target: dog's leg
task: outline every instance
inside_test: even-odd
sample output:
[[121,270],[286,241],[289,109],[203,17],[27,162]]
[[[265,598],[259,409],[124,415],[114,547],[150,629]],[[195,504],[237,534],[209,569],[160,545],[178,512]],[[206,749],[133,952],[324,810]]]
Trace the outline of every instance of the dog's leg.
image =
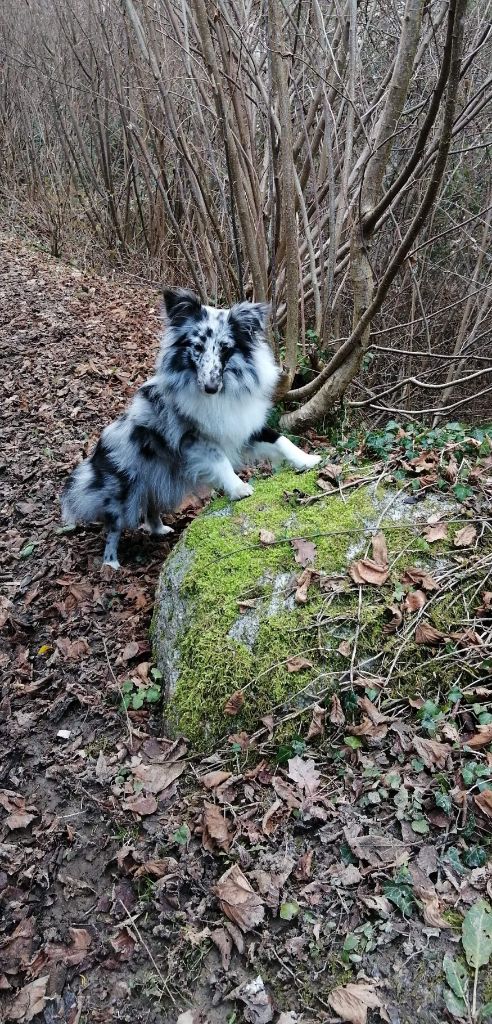
[[265,427],[250,437],[246,447],[251,450],[256,458],[266,458],[273,462],[286,461],[297,470],[308,470],[320,462],[321,456],[309,454],[293,444],[290,440],[271,428]]
[[246,483],[236,474],[230,461],[218,447],[212,444],[194,441],[187,447],[186,454],[187,467],[195,482],[204,483],[221,490],[232,500],[238,500],[250,496],[253,492],[252,487]]
[[103,557],[103,564],[108,565],[115,570],[120,568],[120,564],[118,558],[118,545],[123,525],[123,519],[121,515],[107,513],[104,520],[104,524],[106,528],[106,542]]
[[159,513],[159,510],[153,498],[149,496],[147,503],[147,507],[145,517],[141,528],[155,537],[159,537],[174,532],[172,528],[162,523]]

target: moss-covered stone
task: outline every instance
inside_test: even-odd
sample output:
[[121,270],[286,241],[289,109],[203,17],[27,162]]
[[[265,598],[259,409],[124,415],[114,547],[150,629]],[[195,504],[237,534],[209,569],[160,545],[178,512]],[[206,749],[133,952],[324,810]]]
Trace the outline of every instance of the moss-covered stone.
[[[255,480],[253,496],[237,504],[219,499],[191,524],[165,565],[159,585],[153,628],[155,655],[168,687],[166,718],[170,728],[184,732],[199,748],[211,747],[230,732],[256,730],[262,717],[276,708],[299,709],[336,686],[349,664],[341,641],[352,643],[357,636],[357,666],[376,670],[383,646],[388,664],[401,639],[385,632],[385,603],[391,600],[391,583],[398,584],[407,565],[428,564],[434,553],[422,537],[419,524],[435,511],[439,499],[432,498],[417,505],[405,505],[405,495],[370,484],[340,493],[320,494],[315,473],[280,472],[267,479]],[[371,535],[379,527],[384,529],[389,549],[390,579],[383,594],[370,587],[365,588],[362,608],[346,573],[349,562],[368,553]],[[293,594],[295,581],[301,571],[291,541],[297,537],[314,540],[316,547],[315,569],[324,576],[340,574],[346,588],[340,593],[311,586],[307,605],[296,605]],[[425,680],[430,652],[410,643],[406,645],[407,658],[394,678],[395,691],[413,693]],[[232,719],[222,711],[229,696],[241,688],[245,700],[239,715]],[[300,672],[288,672],[287,660],[294,655],[305,657],[313,666]],[[275,544],[260,543],[261,529],[274,532]],[[240,602],[254,599],[256,603],[241,613]],[[440,545],[439,558],[446,556],[445,545]],[[436,600],[436,613],[445,613]]]

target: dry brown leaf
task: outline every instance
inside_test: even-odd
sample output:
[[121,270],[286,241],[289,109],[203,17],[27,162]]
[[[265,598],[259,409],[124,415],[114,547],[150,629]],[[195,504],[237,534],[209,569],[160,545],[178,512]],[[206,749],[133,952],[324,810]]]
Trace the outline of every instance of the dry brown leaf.
[[308,595],[308,590],[311,583],[313,575],[311,569],[305,569],[298,579],[295,594],[295,602],[298,604],[303,604],[307,603]]
[[364,715],[359,725],[349,725],[348,730],[352,735],[365,737],[379,741],[383,740],[387,736],[388,726],[384,724],[375,725],[368,716]]
[[320,484],[320,480],[327,480],[336,486],[342,473],[342,467],[335,464],[331,464],[327,463],[319,472],[318,485]]
[[447,525],[444,523],[437,523],[437,524],[426,527],[423,532],[424,537],[428,543],[432,543],[447,539]]
[[171,785],[183,772],[186,766],[186,762],[182,761],[168,763],[147,765],[145,764],[136,765],[131,768],[132,774],[143,783],[144,788],[146,792],[156,795],[160,793]]
[[383,632],[386,634],[394,633],[403,623],[403,615],[400,607],[396,603],[389,605],[385,608],[385,613],[390,614],[392,619],[383,625]]
[[272,780],[272,787],[278,795],[290,809],[298,809],[301,805],[301,801],[291,785],[280,776],[275,776]]
[[447,757],[451,754],[452,750],[451,745],[441,743],[435,740],[414,736],[412,741],[414,750],[429,769],[436,768],[445,769]]
[[379,711],[373,703],[368,697],[365,696],[358,699],[358,705],[367,715],[374,725],[378,725],[389,722],[390,718]]
[[224,770],[219,770],[210,772],[201,777],[200,781],[204,785],[206,789],[214,789],[231,778],[232,773]]
[[300,538],[296,538],[291,541],[292,546],[295,551],[295,561],[304,568],[308,565],[314,563],[316,555],[316,545],[311,541]]
[[260,542],[264,545],[271,545],[275,543],[276,539],[275,534],[271,530],[265,529],[261,529],[259,532],[259,536]]
[[312,719],[308,729],[307,738],[308,741],[317,737],[324,735],[326,711],[321,705],[315,705],[312,712]]
[[202,816],[202,844],[205,849],[212,854],[216,852],[218,848],[227,852],[230,846],[232,839],[225,816],[222,810],[214,804],[205,803]]
[[237,864],[233,864],[220,878],[213,890],[219,901],[221,908],[225,915],[243,931],[253,930],[263,920],[265,911],[262,899],[252,888],[248,880]]
[[442,632],[431,624],[426,622],[422,622],[417,625],[415,633],[415,643],[420,644],[434,646],[444,642],[446,638]]
[[455,483],[457,479],[458,473],[458,463],[454,455],[451,453],[448,463],[442,466],[441,472],[445,479],[451,483]]
[[154,795],[150,794],[148,795],[138,794],[133,796],[132,796],[122,802],[123,809],[131,811],[140,816],[147,816],[156,812],[158,807],[157,801]]
[[312,864],[314,852],[313,850],[308,850],[300,857],[293,873],[295,878],[300,881],[308,881],[312,874]]
[[346,719],[341,704],[340,700],[337,694],[332,694],[331,701],[330,721],[333,725],[341,727],[345,724]]
[[210,932],[210,937],[220,952],[222,965],[223,970],[228,971],[230,965],[233,945],[233,941],[231,936],[225,929],[220,927],[215,929]]
[[243,1011],[244,1019],[251,1024],[269,1024],[273,1018],[273,1010],[270,997],[266,991],[261,975],[250,981],[244,983],[229,993],[227,998],[241,1001],[243,1004]]
[[422,912],[425,921],[429,926],[441,929],[446,929],[452,927],[443,917],[441,913],[439,901],[435,895],[425,897],[422,893],[420,897],[423,904]]
[[34,819],[37,815],[23,811],[14,811],[13,813],[9,814],[4,823],[11,831],[26,828]]
[[491,724],[479,725],[478,730],[470,739],[465,741],[467,747],[474,749],[479,749],[484,746],[486,746],[492,742],[492,722]]
[[288,815],[285,805],[280,799],[276,799],[267,810],[262,819],[262,829],[265,835],[269,836],[273,834],[282,820]]
[[29,1022],[44,1009],[47,1000],[46,991],[49,979],[49,974],[31,982],[20,989],[8,1011],[8,1020],[13,1021],[21,1021]]
[[352,644],[347,640],[342,640],[338,646],[337,650],[342,656],[347,658],[351,657],[352,653]]
[[436,581],[426,570],[416,567],[410,567],[405,572],[402,578],[402,582],[416,584],[426,591],[433,591],[438,589],[439,585]]
[[78,661],[84,658],[92,652],[87,641],[83,638],[71,641],[66,637],[61,637],[56,640],[56,646],[60,651],[63,657],[72,661]]
[[240,613],[243,613],[250,609],[254,609],[257,605],[258,601],[258,598],[254,598],[252,599],[245,599],[238,601],[238,604]]
[[242,690],[236,690],[227,700],[223,709],[224,713],[232,717],[238,714],[244,703],[244,696]]
[[475,542],[477,535],[476,529],[471,523],[456,532],[453,543],[455,547],[466,547],[471,545]]
[[368,584],[376,586],[382,586],[388,580],[389,570],[387,566],[383,566],[368,558],[365,558],[353,563],[349,568],[349,573],[356,584],[361,585]]
[[117,658],[116,663],[119,664],[123,662],[127,662],[131,660],[137,656],[139,652],[139,645],[137,641],[131,641],[125,646],[123,650]]
[[297,755],[293,758],[289,759],[288,764],[288,774],[289,778],[296,782],[306,796],[313,795],[319,786],[320,773],[315,768],[315,763],[313,759],[305,760]]
[[330,1005],[342,1021],[352,1024],[366,1024],[368,1009],[382,1008],[382,1004],[375,991],[375,986],[368,982],[349,983],[345,986],[339,986],[331,991],[327,998]]
[[474,795],[474,801],[476,805],[487,817],[492,818],[492,790],[484,790]]
[[286,665],[287,669],[289,673],[294,673],[314,667],[313,664],[307,659],[301,656],[293,656],[287,660]]
[[403,607],[406,612],[413,613],[420,610],[427,603],[427,598],[423,590],[418,590],[408,593],[403,603]]
[[409,858],[409,850],[401,841],[390,836],[372,835],[354,837],[346,830],[346,840],[353,854],[363,861],[367,861],[372,867],[386,867],[394,864],[399,866]]
[[374,562],[383,567],[387,568],[388,564],[388,556],[387,545],[384,533],[381,531],[373,536],[372,541],[372,553]]
[[135,878],[150,876],[150,877],[159,879],[165,877],[170,874],[177,873],[179,869],[177,861],[170,856],[165,858],[160,858],[150,859],[144,862],[135,872],[133,876]]
[[482,605],[478,607],[476,612],[477,616],[482,617],[488,617],[492,616],[492,592],[484,592],[482,595]]

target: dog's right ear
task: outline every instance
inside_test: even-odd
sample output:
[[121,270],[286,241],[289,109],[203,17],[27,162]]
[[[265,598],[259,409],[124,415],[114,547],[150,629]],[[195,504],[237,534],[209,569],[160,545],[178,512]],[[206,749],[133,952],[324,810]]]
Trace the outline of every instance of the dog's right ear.
[[200,318],[202,310],[202,306],[201,301],[197,295],[190,290],[179,288],[165,288],[163,292],[164,306],[166,315],[169,322],[172,326],[179,326],[187,320]]

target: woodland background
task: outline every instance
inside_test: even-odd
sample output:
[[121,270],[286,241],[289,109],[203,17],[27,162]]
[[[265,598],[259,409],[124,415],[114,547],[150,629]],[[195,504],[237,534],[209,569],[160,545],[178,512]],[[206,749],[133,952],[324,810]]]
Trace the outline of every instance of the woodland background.
[[211,302],[229,304],[244,296],[272,302],[272,340],[286,369],[284,392],[291,387],[282,424],[294,431],[324,421],[347,393],[348,407],[371,419],[484,420],[490,407],[491,375],[491,45],[489,1],[302,0],[216,0],[92,0],[3,0],[0,10],[0,213],[2,221],[52,253],[85,269],[122,271],[146,282],[166,281],[193,287]]

